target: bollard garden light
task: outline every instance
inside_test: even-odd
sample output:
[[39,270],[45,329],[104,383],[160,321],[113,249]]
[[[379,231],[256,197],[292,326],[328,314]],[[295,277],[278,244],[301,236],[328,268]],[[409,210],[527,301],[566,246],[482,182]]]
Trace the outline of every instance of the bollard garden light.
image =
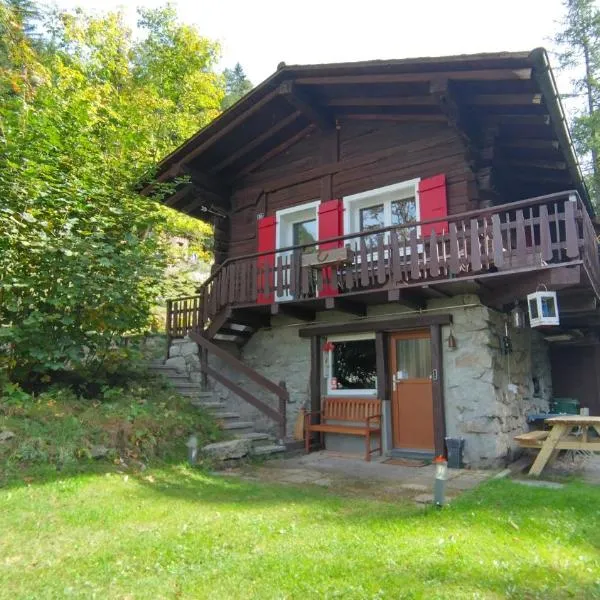
[[434,501],[434,504],[439,507],[445,506],[445,487],[448,474],[448,464],[446,460],[443,456],[439,456],[434,459],[435,469]]
[[188,450],[188,461],[191,466],[195,466],[197,460],[198,450],[198,440],[196,435],[191,435],[186,443]]

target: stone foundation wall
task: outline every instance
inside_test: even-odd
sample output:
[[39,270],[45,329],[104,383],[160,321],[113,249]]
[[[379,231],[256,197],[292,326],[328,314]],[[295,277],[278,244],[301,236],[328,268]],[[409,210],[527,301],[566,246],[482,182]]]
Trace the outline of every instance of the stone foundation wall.
[[[514,458],[516,451],[512,436],[527,429],[525,417],[527,413],[545,410],[552,395],[549,350],[540,333],[532,329],[516,330],[508,328],[513,347],[513,353],[505,356],[501,351],[501,341],[505,331],[505,316],[481,305],[477,296],[463,296],[429,302],[428,309],[453,314],[453,326],[442,327],[446,433],[451,437],[465,438],[465,463],[472,467],[496,466]],[[298,336],[298,327],[305,324],[283,317],[272,318],[272,327],[258,331],[243,348],[239,357],[244,363],[275,382],[285,381],[292,401],[287,406],[287,434],[291,437],[300,407],[309,406],[310,341]],[[276,425],[267,417],[219,383],[210,382],[215,393],[246,420],[254,422],[257,430],[277,434]],[[200,376],[196,343],[184,340],[173,343],[167,364],[189,372],[193,378]],[[210,357],[210,365],[276,409],[279,403],[276,397],[214,357]],[[369,308],[368,316],[400,315],[411,311],[399,305],[386,304]],[[319,321],[349,321],[348,315],[329,311],[316,314]],[[452,331],[458,346],[453,350],[448,348],[447,339]],[[356,452],[362,452],[363,439],[352,439]]]
[[506,355],[501,350],[502,338],[505,334],[505,316],[482,305],[453,311],[453,325],[443,328],[444,342],[452,331],[457,343],[456,350],[449,350],[445,342],[443,356],[446,428],[448,437],[461,437],[465,439],[465,464],[475,467],[488,467],[497,466],[513,459],[518,451],[513,439],[514,435],[527,430],[526,413],[547,410],[552,391],[549,350],[540,333],[530,329],[515,330],[509,325],[508,334],[512,341],[513,351]]

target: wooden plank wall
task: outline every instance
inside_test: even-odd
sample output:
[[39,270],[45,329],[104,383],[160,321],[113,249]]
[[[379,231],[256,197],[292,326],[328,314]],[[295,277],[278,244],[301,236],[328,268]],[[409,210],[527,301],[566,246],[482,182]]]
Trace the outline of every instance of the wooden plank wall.
[[[256,251],[256,218],[258,213],[272,216],[277,210],[319,199],[328,201],[332,197],[322,197],[331,189],[333,199],[419,177],[424,178],[443,173],[447,175],[448,211],[452,214],[478,208],[473,175],[465,159],[464,147],[456,134],[444,123],[401,123],[358,121],[348,121],[341,124],[337,137],[314,132],[285,152],[275,157],[247,176],[234,190],[232,197],[232,212],[230,235],[229,256],[236,257]],[[298,182],[298,175],[323,165],[332,165],[336,168],[331,175],[320,176],[308,181]],[[337,142],[337,148],[330,147]],[[339,166],[335,166],[337,157]]]

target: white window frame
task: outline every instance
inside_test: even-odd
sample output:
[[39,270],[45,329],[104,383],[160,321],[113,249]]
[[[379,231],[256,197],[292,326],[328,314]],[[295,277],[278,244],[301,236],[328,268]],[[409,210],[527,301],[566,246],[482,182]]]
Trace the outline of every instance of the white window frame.
[[[421,177],[410,180],[343,197],[344,209],[344,234],[360,233],[360,222],[359,213],[360,209],[382,204],[384,208],[384,227],[391,227],[391,203],[398,199],[414,197],[416,206],[416,221],[420,222],[420,205],[419,184]],[[355,250],[358,244],[358,239],[352,240]],[[421,228],[417,225],[417,236],[421,235]]]
[[[360,390],[354,389],[331,389],[331,382],[333,370],[333,351],[329,351],[325,353],[326,355],[326,383],[327,389],[324,396],[354,396],[377,397],[377,388]],[[327,336],[327,342],[331,342],[334,344],[337,342],[343,342],[367,340],[375,340],[375,332],[365,332],[367,333],[343,334]]]
[[[292,245],[291,238],[291,233],[293,224],[311,219],[310,215],[314,213],[317,229],[317,239],[319,228],[319,212],[320,200],[315,200],[310,202],[287,208],[276,211],[276,252],[275,257],[280,256],[287,256],[291,254],[291,251],[281,253],[279,250]],[[282,296],[278,296],[276,291],[277,281],[277,273],[275,273],[275,290],[274,297],[276,302],[291,300],[293,299],[292,295],[286,294]]]

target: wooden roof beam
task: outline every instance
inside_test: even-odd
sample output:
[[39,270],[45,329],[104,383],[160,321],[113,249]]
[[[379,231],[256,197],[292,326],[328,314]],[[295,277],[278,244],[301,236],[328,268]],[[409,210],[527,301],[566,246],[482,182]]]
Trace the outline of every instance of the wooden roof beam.
[[246,155],[289,125],[297,120],[303,112],[296,110],[287,117],[279,121],[260,135],[256,137],[248,143],[242,146],[236,151],[230,154],[223,160],[216,165],[211,169],[211,173],[215,173],[236,162],[237,160]]
[[283,152],[306,136],[316,127],[312,124],[304,128],[295,135],[280,144],[268,152],[260,156],[252,162],[244,167],[236,176],[236,180],[240,179],[260,166],[272,158]]
[[542,94],[482,94],[469,97],[466,98],[466,103],[470,105],[481,106],[496,106],[533,105],[540,105],[542,100]]
[[356,120],[379,121],[410,122],[442,122],[446,121],[446,116],[439,114],[397,114],[375,113],[349,113],[338,115],[338,120],[341,122],[345,120]]
[[429,72],[401,73],[350,75],[311,76],[300,76],[294,80],[298,85],[331,85],[383,83],[412,83],[427,82],[437,79],[445,79],[461,81],[485,81],[508,80],[531,80],[532,68],[521,68],[519,69],[496,69]]
[[463,142],[467,156],[467,160],[472,163],[477,159],[477,152],[473,134],[467,118],[454,93],[451,82],[446,79],[441,79],[430,82],[430,94],[438,107],[451,127],[457,132]]
[[513,158],[508,160],[509,165],[513,167],[517,167],[539,169],[558,170],[563,171],[567,169],[567,163],[562,161],[540,160],[517,159]]
[[430,96],[410,96],[388,97],[375,97],[359,96],[361,97],[332,98],[326,101],[327,106],[340,107],[364,107],[395,106],[431,106],[435,105],[434,99]]
[[552,139],[547,139],[523,138],[521,139],[503,139],[499,140],[499,144],[503,147],[509,148],[524,149],[555,150],[559,150],[559,144],[558,140]]
[[335,121],[332,114],[325,108],[317,106],[310,96],[291,81],[286,81],[279,85],[278,91],[294,108],[302,113],[316,126],[322,131],[329,131],[335,129]]
[[194,191],[195,187],[193,183],[188,183],[183,187],[178,190],[164,201],[163,204],[170,207],[175,207],[181,200],[185,199],[188,195]]

